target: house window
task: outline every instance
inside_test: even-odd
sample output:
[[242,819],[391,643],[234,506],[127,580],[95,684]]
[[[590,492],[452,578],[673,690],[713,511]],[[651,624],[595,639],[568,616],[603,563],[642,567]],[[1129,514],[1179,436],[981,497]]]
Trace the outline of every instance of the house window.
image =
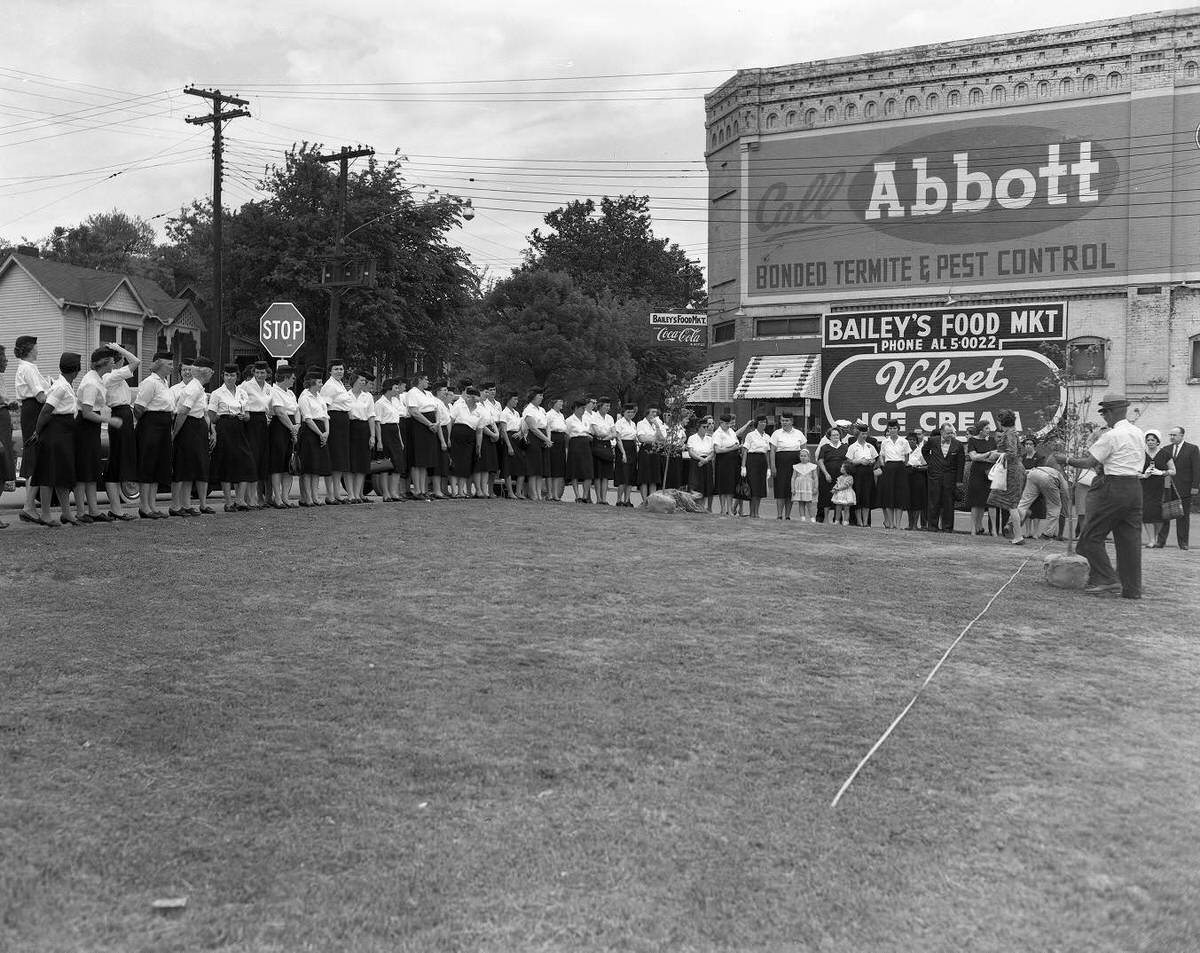
[[856,118],[857,112],[857,107],[852,103],[848,103],[845,107],[845,118],[848,120],[852,120]]
[[909,96],[905,102],[905,113],[914,113],[918,111],[919,107],[918,99],[914,96]]
[[896,105],[896,100],[893,98],[889,98],[884,105],[884,116],[890,116],[895,113]]
[[804,122],[806,126],[812,126],[815,124],[817,116],[817,111],[813,108],[809,108],[804,115]]
[[735,336],[735,321],[727,321],[718,324],[714,324],[711,329],[711,339],[713,344],[722,343],[734,340]]
[[952,108],[959,106],[960,96],[958,90],[952,90],[948,93],[947,100],[948,106]]
[[828,106],[825,112],[825,122],[833,122],[836,118],[836,110],[834,106]]
[[1096,89],[1096,77],[1093,75],[1089,75],[1084,78],[1083,87],[1085,93],[1093,93]]
[[1115,71],[1108,74],[1107,79],[1107,85],[1108,89],[1113,90],[1120,88],[1122,78],[1120,72]]
[[1191,357],[1190,378],[1193,380],[1200,380],[1200,334],[1191,338]]
[[977,87],[970,90],[969,97],[969,101],[971,105],[980,105],[983,101],[983,91]]
[[939,99],[937,93],[932,93],[927,98],[926,108],[930,111],[934,111],[938,109],[939,105]]
[[99,343],[119,343],[121,347],[136,355],[139,353],[138,346],[139,334],[138,330],[134,329],[101,324],[99,328]]
[[1050,84],[1046,81],[1040,81],[1037,86],[1038,98],[1047,98],[1050,94]]
[[876,105],[874,101],[869,101],[864,108],[864,116],[868,119],[874,119],[876,115],[877,109]]
[[1105,339],[1094,337],[1080,337],[1068,343],[1068,367],[1071,379],[1075,381],[1099,381],[1106,379],[1106,358],[1108,343]]
[[757,320],[755,332],[756,337],[814,336],[820,332],[820,316],[800,316],[787,318],[766,318]]

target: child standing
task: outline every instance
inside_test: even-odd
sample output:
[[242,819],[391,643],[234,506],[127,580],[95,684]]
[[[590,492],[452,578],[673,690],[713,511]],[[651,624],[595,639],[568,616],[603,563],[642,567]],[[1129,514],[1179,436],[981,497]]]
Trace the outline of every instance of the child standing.
[[[799,461],[792,466],[791,489],[791,501],[799,505],[799,521],[815,522],[815,502],[817,495],[817,465],[811,462],[809,451],[805,449],[799,452]],[[787,518],[791,519],[791,508],[789,503]]]
[[844,463],[831,493],[831,501],[835,506],[835,522],[845,525],[849,514],[849,510],[855,506],[857,501],[854,489],[854,479],[850,472],[849,464]]

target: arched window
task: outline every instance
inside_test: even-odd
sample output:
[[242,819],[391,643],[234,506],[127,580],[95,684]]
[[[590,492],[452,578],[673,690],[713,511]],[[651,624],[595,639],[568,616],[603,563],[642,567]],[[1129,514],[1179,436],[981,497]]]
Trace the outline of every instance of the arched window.
[[825,111],[825,122],[832,122],[836,120],[836,108],[833,106],[828,106]]
[[939,108],[939,98],[936,93],[932,93],[927,97],[926,106],[927,110],[934,111]]
[[1190,61],[1185,64],[1185,74],[1186,78],[1192,79],[1196,78],[1198,71],[1198,64],[1194,61]]
[[1086,93],[1091,93],[1096,91],[1096,77],[1093,75],[1087,75],[1083,81],[1083,91]]
[[973,106],[976,105],[981,105],[983,102],[983,91],[979,88],[971,88],[969,95],[969,104]]
[[814,126],[817,118],[817,110],[814,108],[809,108],[804,115],[804,124],[809,127]]
[[890,116],[894,115],[896,108],[896,101],[894,98],[890,98],[884,102],[884,116]]
[[844,115],[845,119],[850,120],[857,118],[857,109],[856,105],[852,103],[848,103],[845,107],[845,111]]
[[1115,71],[1108,73],[1107,80],[1107,88],[1110,90],[1115,90],[1120,88],[1122,80],[1121,72]]
[[875,119],[877,112],[877,107],[875,101],[868,101],[864,108],[864,115],[866,119]]
[[1048,81],[1040,81],[1037,86],[1037,93],[1039,98],[1048,98],[1050,95],[1050,85]]
[[1088,336],[1072,339],[1067,345],[1067,368],[1072,381],[1098,381],[1106,378],[1106,358],[1110,342],[1100,337]]
[[952,90],[948,93],[947,100],[947,105],[952,108],[958,107],[960,103],[960,93],[956,90]]
[[1006,98],[1006,91],[1005,87],[1001,85],[997,85],[992,88],[991,93],[991,104],[1001,104],[1005,102]]
[[769,130],[775,128],[777,123],[777,118],[776,114],[772,113],[767,116],[766,123],[766,128]]
[[1018,83],[1014,89],[1014,97],[1019,100],[1027,99],[1028,95],[1028,85],[1024,83]]
[[919,107],[919,102],[916,96],[908,96],[905,102],[905,113],[914,113],[918,111]]
[[793,126],[796,124],[797,114],[795,110],[787,112],[785,120],[787,126]]
[[733,125],[732,132],[735,137],[738,133],[739,129],[737,120],[734,120]]
[[1060,93],[1063,95],[1069,95],[1073,93],[1074,89],[1074,82],[1069,76],[1062,79],[1060,86]]

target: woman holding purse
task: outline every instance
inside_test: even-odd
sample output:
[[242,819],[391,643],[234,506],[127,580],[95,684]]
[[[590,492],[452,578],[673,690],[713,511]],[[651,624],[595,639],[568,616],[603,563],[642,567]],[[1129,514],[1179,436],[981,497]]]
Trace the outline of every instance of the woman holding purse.
[[1160,431],[1152,429],[1145,431],[1145,458],[1142,474],[1142,520],[1145,537],[1144,548],[1154,548],[1164,519],[1163,512],[1164,494],[1168,476],[1174,476],[1176,471],[1170,450],[1162,448]]
[[[1013,545],[1023,545],[1025,540],[1017,511],[1025,480],[1025,470],[1022,464],[1020,440],[1015,428],[1015,414],[1009,410],[1001,410],[996,415],[999,431],[996,438],[996,459],[989,474],[992,488],[988,497],[988,506],[1000,508],[1008,513]],[[1004,475],[1002,479],[998,468],[1001,463],[1004,467]]]

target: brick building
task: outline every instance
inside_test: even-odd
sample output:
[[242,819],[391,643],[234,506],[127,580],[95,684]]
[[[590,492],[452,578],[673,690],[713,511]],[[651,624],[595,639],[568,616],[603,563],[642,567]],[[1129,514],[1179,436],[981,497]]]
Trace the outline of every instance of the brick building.
[[[1143,427],[1182,425],[1200,431],[1200,8],[741,72],[706,96],[706,149],[709,178],[709,366],[689,399],[740,413],[796,411],[814,431],[836,417],[879,421],[905,407],[906,425],[946,418],[960,424],[1023,399],[1030,430],[1032,380],[1040,373],[1037,353],[1051,356],[1100,390],[1124,391],[1141,406]],[[916,360],[943,365],[944,378],[980,391],[975,404],[947,383],[942,401],[892,382],[911,381]],[[1019,333],[1042,307],[1065,308],[1066,320],[1056,335]],[[856,319],[833,324],[868,331],[837,348],[828,323],[840,315]],[[982,385],[989,366],[1008,387]],[[915,332],[920,315],[931,318],[933,332]]]

